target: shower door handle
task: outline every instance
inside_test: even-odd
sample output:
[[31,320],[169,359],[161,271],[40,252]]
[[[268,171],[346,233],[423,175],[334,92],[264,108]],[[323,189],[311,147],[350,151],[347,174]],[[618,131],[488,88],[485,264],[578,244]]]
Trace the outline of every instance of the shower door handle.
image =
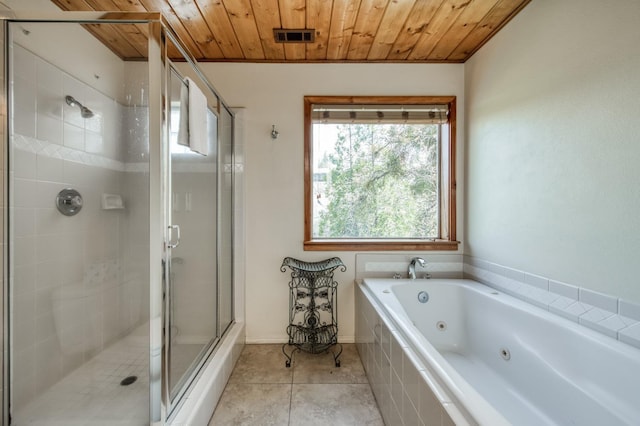
[[[174,249],[179,246],[181,237],[180,234],[180,229],[179,225],[170,225],[168,226],[169,232],[168,247],[172,249]],[[176,232],[176,238],[174,243],[173,239],[173,230],[177,231]]]

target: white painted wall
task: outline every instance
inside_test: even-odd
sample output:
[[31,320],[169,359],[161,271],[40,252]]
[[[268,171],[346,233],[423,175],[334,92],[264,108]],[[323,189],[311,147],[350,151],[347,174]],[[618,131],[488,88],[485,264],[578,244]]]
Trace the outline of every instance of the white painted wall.
[[637,270],[640,247],[640,145],[638,138],[640,131],[640,1],[620,0],[613,3],[594,0],[538,0],[531,3],[495,37],[465,64],[467,126],[466,191],[466,225],[465,254],[633,301],[640,302],[640,281]]
[[[288,289],[289,273],[283,274],[279,270],[283,257],[290,256],[312,262],[338,255],[349,268],[345,273],[337,272],[335,276],[339,283],[339,340],[353,342],[354,330],[353,295],[353,282],[355,275],[355,252],[304,252],[302,247],[303,231],[303,95],[456,95],[458,99],[458,134],[463,135],[464,78],[462,65],[341,64],[263,64],[204,63],[200,66],[229,105],[246,107],[245,140],[246,225],[246,301],[247,343],[286,342],[286,326],[288,322]],[[271,124],[276,125],[281,136],[275,141],[270,138]],[[458,178],[459,188],[463,187],[461,171]],[[460,220],[458,233],[462,237],[463,231]],[[463,146],[463,139],[459,137],[459,146]],[[459,217],[463,207],[460,202]]]

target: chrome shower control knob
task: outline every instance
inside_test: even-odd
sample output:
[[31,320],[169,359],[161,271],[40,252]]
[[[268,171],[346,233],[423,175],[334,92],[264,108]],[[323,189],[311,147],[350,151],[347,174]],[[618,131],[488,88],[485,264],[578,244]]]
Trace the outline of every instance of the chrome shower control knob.
[[75,196],[67,199],[63,199],[63,203],[70,206],[75,207],[81,207],[83,203],[83,199],[79,196]]
[[66,216],[73,216],[77,214],[81,209],[83,205],[83,201],[82,197],[79,192],[74,189],[70,188],[66,188],[59,192],[56,198],[56,206],[61,213]]

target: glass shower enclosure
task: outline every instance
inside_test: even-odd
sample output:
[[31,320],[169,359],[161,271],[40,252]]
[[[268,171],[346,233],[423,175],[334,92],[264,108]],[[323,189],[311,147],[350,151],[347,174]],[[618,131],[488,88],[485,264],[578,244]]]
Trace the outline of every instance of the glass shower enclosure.
[[[233,320],[233,240],[233,113],[223,102],[159,14],[90,14],[80,13],[38,18],[12,17],[3,20],[3,98],[6,103],[3,136],[3,315],[3,424],[162,425],[172,414]],[[195,90],[206,99],[199,121],[206,123],[201,134],[194,131]]]

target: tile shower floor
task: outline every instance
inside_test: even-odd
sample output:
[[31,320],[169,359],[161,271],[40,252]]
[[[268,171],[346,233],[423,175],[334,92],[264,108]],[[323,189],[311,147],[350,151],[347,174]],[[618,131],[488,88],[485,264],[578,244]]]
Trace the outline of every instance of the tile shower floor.
[[[13,413],[12,424],[20,425],[77,426],[89,424],[93,426],[136,426],[148,424],[149,354],[148,338],[144,333],[149,329],[147,325],[140,327],[102,351],[23,407]],[[124,378],[133,375],[137,376],[137,381],[127,386],[121,386],[120,383]]]
[[208,426],[253,425],[301,426],[326,425],[384,425],[358,354],[354,344],[344,344],[340,367],[335,367],[331,353],[313,355],[296,351],[290,368],[285,368],[285,358],[281,349],[283,345],[246,345],[240,357],[210,421]]
[[[141,426],[149,424],[149,360],[148,337],[144,334],[150,327],[146,324],[110,346],[64,378],[38,397],[16,412],[13,417],[13,424],[20,425],[57,426]],[[203,345],[174,344],[172,351],[172,383],[176,383],[191,365],[196,356],[203,349]],[[137,376],[136,381],[126,387],[119,384],[123,379],[130,376]]]

